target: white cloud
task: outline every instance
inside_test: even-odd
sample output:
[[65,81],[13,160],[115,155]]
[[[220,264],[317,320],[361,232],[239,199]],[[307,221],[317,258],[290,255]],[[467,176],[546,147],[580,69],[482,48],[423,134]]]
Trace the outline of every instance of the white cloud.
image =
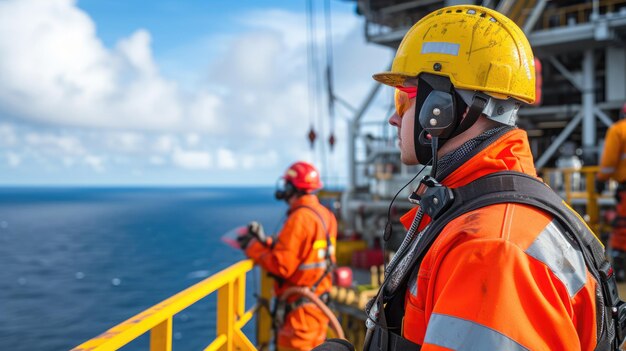
[[253,169],[255,164],[255,160],[254,156],[246,155],[245,155],[241,157],[241,164],[243,169],[245,170],[249,170]]
[[16,144],[18,140],[16,134],[16,133],[12,125],[6,124],[0,124],[0,145],[9,146],[15,145]]
[[150,156],[149,161],[149,163],[156,166],[160,166],[165,164],[165,160],[161,157],[152,155],[154,156]]
[[84,158],[83,162],[94,170],[94,171],[99,172],[103,172],[104,170],[104,158],[93,155],[88,155]]
[[217,152],[217,163],[219,169],[233,169],[237,168],[238,162],[235,155],[232,151],[226,149],[220,148]]
[[8,166],[12,168],[14,168],[18,167],[21,163],[21,158],[18,154],[11,152],[7,152],[6,154]]
[[65,167],[69,168],[75,165],[76,164],[76,160],[72,157],[65,156],[63,157],[62,158],[62,163]]
[[122,54],[121,57],[125,58],[128,64],[140,74],[146,76],[153,76],[157,74],[157,69],[152,57],[152,53],[150,48],[151,38],[150,34],[145,30],[139,30],[130,37],[120,41],[117,46],[118,51]]
[[[221,56],[206,58],[206,71],[195,72],[204,82],[190,91],[184,91],[176,81],[166,79],[161,73],[151,47],[152,33],[140,28],[108,49],[96,34],[94,21],[71,0],[3,0],[0,4],[0,111],[8,114],[20,123],[33,127],[19,130],[10,124],[0,124],[0,146],[9,146],[22,156],[21,163],[36,162],[73,169],[86,166],[98,172],[130,173],[132,164],[140,172],[142,167],[176,167],[175,171],[198,170],[241,171],[241,179],[247,179],[246,172],[259,171],[280,174],[289,163],[299,159],[310,159],[323,168],[319,154],[310,152],[306,136],[312,123],[321,137],[320,115],[324,116],[324,130],[329,129],[324,94],[312,99],[307,90],[307,35],[305,14],[279,10],[267,10],[242,13],[236,34],[214,34],[203,43],[220,47],[212,49]],[[371,74],[385,67],[391,59],[387,49],[364,45],[361,21],[347,12],[333,14],[336,93],[357,107],[372,83]],[[337,118],[336,135],[338,142],[333,159],[335,164],[347,164],[344,119]],[[321,63],[323,63],[323,25],[317,36]],[[338,108],[338,116],[346,111]],[[318,79],[324,76],[320,69]]]
[[200,151],[196,151],[176,149],[172,156],[172,160],[174,164],[184,169],[195,170],[206,170],[212,167],[212,158],[210,154],[206,152]]
[[196,146],[197,146],[200,141],[200,137],[198,134],[194,133],[189,133],[191,134],[187,134],[185,138],[187,146],[191,147]]
[[[0,105],[12,114],[25,119],[72,126],[123,128],[139,130],[182,130],[210,127],[216,114],[216,97],[205,91],[184,98],[175,82],[168,81],[159,75],[150,46],[151,34],[142,28],[126,38],[122,38],[113,50],[107,49],[97,37],[93,20],[77,7],[73,0],[7,0],[0,3],[0,52],[4,53],[0,65],[0,74],[3,78],[0,84]],[[202,124],[190,123],[198,118],[189,106],[202,106]]]
[[[272,83],[273,75],[280,68],[280,60],[276,60],[285,49],[284,43],[281,39],[281,36],[271,32],[254,32],[238,38],[233,42],[229,52],[225,56],[220,64],[215,68],[223,74],[222,79],[229,85],[244,82],[247,88],[255,88],[259,89],[266,88],[268,83]],[[239,70],[232,70],[232,67],[237,67]]]
[[41,153],[71,155],[81,155],[85,153],[85,150],[80,139],[75,136],[61,136],[49,133],[29,132],[24,137],[25,144],[31,147]]
[[134,153],[143,151],[144,146],[146,142],[146,138],[143,134],[135,132],[112,132],[106,134],[105,143],[108,150],[129,153]]
[[174,137],[170,135],[160,135],[156,140],[153,145],[154,151],[162,153],[167,153],[171,152],[178,143],[177,139]]
[[211,131],[214,135],[224,131],[224,123],[220,123],[220,116],[222,105],[222,99],[214,94],[203,92],[198,92],[193,100],[187,102],[186,106],[188,106],[189,123],[192,128],[189,129],[197,128],[204,131]]

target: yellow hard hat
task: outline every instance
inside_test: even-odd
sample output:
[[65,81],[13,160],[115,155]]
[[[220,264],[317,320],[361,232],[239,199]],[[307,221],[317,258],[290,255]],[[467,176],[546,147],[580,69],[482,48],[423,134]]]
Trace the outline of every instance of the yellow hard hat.
[[398,49],[390,72],[376,73],[373,78],[382,83],[392,86],[404,86],[407,78],[413,78],[422,73],[429,73],[448,77],[455,88],[480,91],[499,99],[513,98],[528,103],[535,102],[535,71],[533,54],[529,42],[522,31],[514,22],[495,10],[479,6],[467,5],[459,5],[444,8],[431,13],[420,20],[407,32]]

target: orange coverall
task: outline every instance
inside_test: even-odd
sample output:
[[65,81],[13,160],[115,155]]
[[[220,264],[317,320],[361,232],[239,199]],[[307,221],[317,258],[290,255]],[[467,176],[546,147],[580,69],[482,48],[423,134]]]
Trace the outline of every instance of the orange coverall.
[[[321,204],[316,196],[311,194],[306,194],[297,199],[290,207],[287,219],[275,242],[270,245],[264,245],[255,240],[246,248],[246,255],[274,276],[284,279],[282,285],[277,281],[275,285],[275,295],[280,296],[287,288],[295,286],[304,286],[311,287],[326,271],[325,253],[328,251],[326,233],[328,229],[333,247],[335,245],[337,233],[337,223],[333,214]],[[329,320],[321,310],[311,303],[306,303],[291,311],[285,316],[285,320],[277,335],[277,343],[280,350],[309,350],[324,342]],[[329,273],[318,285],[315,292],[318,296],[331,290],[332,279]],[[297,300],[300,296],[293,296],[288,300],[289,304]],[[335,261],[333,249],[331,249],[332,262]],[[302,206],[313,208],[315,212],[308,208]],[[316,213],[323,219],[324,224]]]
[[[551,216],[535,208],[520,204],[496,204],[464,214],[449,223],[435,240],[421,263],[418,273],[410,278],[406,294],[402,336],[422,346],[422,351],[458,349],[468,345],[477,350],[592,350],[596,347],[596,309],[594,292],[598,284],[587,270],[581,254],[566,241]],[[533,160],[525,132],[517,129],[507,133],[453,172],[441,182],[451,188],[465,185],[478,178],[498,171],[513,170],[536,176]],[[406,227],[410,226],[417,209],[413,209],[401,219]],[[420,229],[426,226],[431,219],[424,215]]]
[[[600,169],[596,177],[602,181],[607,181],[613,179],[621,184],[626,183],[626,120],[620,120],[611,126],[607,131],[605,139],[605,144],[600,164]],[[626,228],[623,226],[624,220],[618,220],[612,231],[609,242],[609,247],[626,252]],[[620,185],[616,199],[619,199],[616,207],[617,217],[626,218],[626,197],[624,193],[626,190]]]

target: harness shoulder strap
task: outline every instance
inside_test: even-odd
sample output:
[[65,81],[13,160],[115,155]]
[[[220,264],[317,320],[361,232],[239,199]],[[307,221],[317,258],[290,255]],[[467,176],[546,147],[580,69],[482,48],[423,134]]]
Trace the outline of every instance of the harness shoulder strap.
[[319,218],[326,233],[329,235],[326,223],[324,219],[320,213],[314,208],[311,206],[305,205],[301,205],[296,207],[290,212],[292,213],[300,209],[301,209],[305,208],[310,210],[311,211]]
[[324,272],[314,283],[311,287],[311,291],[315,292],[318,286],[322,281],[334,268],[334,264],[332,260],[331,253],[332,242],[330,235],[330,229],[327,225],[322,216],[317,210],[310,206],[306,205],[301,205],[294,208],[293,211],[303,208],[309,209],[311,211],[318,217],[324,229],[326,238],[326,247],[325,254],[326,268]]
[[[417,246],[411,265],[418,268],[419,263],[438,235],[450,221],[466,213],[494,204],[511,203],[525,204],[542,210],[552,215],[566,231],[565,238],[582,253],[587,268],[602,290],[596,292],[597,307],[597,350],[617,349],[624,336],[626,328],[626,305],[619,299],[615,278],[610,264],[607,260],[602,245],[585,223],[563,200],[546,185],[535,178],[522,173],[506,171],[496,173],[480,178],[465,186],[453,189],[445,187],[433,180],[426,179],[428,188],[420,200],[420,204],[433,220],[425,231]],[[386,308],[384,314],[383,327],[392,329],[400,325],[405,311],[392,311]],[[406,274],[402,279],[396,294],[385,298],[388,306],[397,306],[396,300],[403,300],[410,274]]]
[[[522,173],[506,171],[492,174],[481,178],[463,187],[451,189],[454,198],[449,210],[433,220],[432,231],[439,233],[447,223],[465,213],[494,204],[507,203],[515,203],[529,205],[542,210],[553,216],[565,230],[564,236],[572,245],[580,250],[588,270],[601,287],[601,292],[596,293],[597,307],[597,350],[603,350],[618,346],[618,342],[624,339],[623,326],[619,326],[620,320],[626,320],[626,313],[619,298],[613,270],[604,253],[604,248],[599,241],[580,216],[566,204],[562,198],[555,193],[545,184],[535,178]],[[625,316],[618,316],[621,312]]]
[[331,242],[330,233],[330,229],[328,228],[326,223],[324,219],[320,213],[312,207],[307,205],[300,205],[302,206],[295,207],[293,211],[295,211],[299,209],[304,208],[308,209],[314,213],[319,219],[325,232],[327,243],[327,254],[329,257],[329,251]]

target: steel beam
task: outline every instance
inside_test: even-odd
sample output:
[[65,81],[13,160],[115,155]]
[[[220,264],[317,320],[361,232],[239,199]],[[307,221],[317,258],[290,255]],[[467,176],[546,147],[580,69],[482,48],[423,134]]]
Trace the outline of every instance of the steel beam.
[[597,107],[594,108],[594,113],[596,117],[608,127],[609,127],[614,123],[612,119],[603,111]]
[[583,91],[583,85],[578,78],[565,67],[553,56],[549,56],[549,61],[572,85],[580,91]]
[[352,193],[356,186],[356,141],[360,128],[360,121],[371,104],[382,85],[381,83],[375,82],[362,104],[355,114],[354,118],[348,122],[348,158],[349,162],[348,179],[349,182],[348,187],[348,192]]
[[410,9],[421,7],[442,2],[442,0],[415,0],[385,7],[378,10],[382,15],[391,14],[406,11]]
[[535,163],[535,168],[539,169],[545,166],[545,165],[562,144],[576,128],[583,118],[583,114],[579,111],[569,123],[555,139],[551,144],[538,159]]
[[540,17],[547,3],[547,0],[539,0],[535,6],[534,6],[532,11],[524,24],[523,30],[525,34],[531,32],[537,21]]

